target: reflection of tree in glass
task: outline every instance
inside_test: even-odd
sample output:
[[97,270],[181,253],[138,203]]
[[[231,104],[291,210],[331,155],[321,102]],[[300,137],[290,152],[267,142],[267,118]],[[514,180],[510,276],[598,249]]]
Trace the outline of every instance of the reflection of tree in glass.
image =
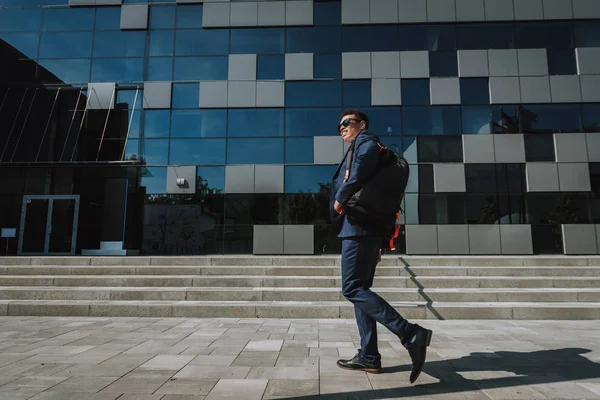
[[552,227],[553,241],[555,249],[560,250],[562,246],[561,231],[561,224],[570,224],[578,222],[577,212],[579,209],[572,196],[566,195],[562,195],[557,199],[556,207],[554,211],[549,212],[548,217],[548,222]]
[[500,218],[500,214],[497,202],[493,196],[487,196],[485,200],[484,206],[478,218],[478,224],[493,224],[497,222]]
[[296,224],[327,224],[329,221],[329,195],[331,187],[331,183],[318,183],[319,189],[318,193],[304,192],[300,191],[289,198],[286,205],[287,213],[287,223]]

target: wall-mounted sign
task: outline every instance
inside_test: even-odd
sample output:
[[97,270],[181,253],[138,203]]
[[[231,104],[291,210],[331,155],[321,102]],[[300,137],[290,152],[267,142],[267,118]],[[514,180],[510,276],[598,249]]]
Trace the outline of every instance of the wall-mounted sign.
[[1,230],[1,234],[0,236],[3,238],[15,238],[16,236],[16,228],[2,228]]

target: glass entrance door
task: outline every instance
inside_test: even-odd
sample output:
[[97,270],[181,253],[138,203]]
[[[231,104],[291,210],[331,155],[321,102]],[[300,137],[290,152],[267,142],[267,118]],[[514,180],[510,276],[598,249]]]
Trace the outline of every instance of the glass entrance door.
[[42,254],[71,255],[75,254],[76,244],[76,237],[79,207],[79,195],[25,195],[23,200],[18,248],[18,254],[28,254],[35,255]]

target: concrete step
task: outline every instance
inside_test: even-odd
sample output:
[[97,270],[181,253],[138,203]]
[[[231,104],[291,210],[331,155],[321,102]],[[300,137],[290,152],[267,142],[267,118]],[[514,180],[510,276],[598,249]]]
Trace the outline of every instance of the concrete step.
[[[341,287],[341,277],[337,276],[326,277],[318,276],[213,276],[196,275],[174,276],[114,275],[110,276],[88,275],[71,276],[65,275],[16,275],[12,276],[0,276],[0,286],[59,286],[144,287],[305,287],[337,288]],[[382,276],[374,278],[374,287],[379,288],[388,287],[407,288],[600,288],[600,277],[545,277],[475,276],[471,277],[437,276],[402,277],[398,276]]]
[[[129,275],[194,276],[198,275],[215,276],[323,276],[334,277],[340,274],[340,266],[69,266],[23,266],[18,265],[0,267],[0,275]],[[558,277],[600,277],[600,267],[523,267],[433,267],[413,267],[407,268],[396,266],[379,266],[376,270],[376,276],[483,276]]]
[[[158,288],[121,287],[31,287],[0,287],[0,300],[100,300],[145,301],[163,300],[174,301],[307,301],[311,302],[328,301],[346,301],[338,288],[280,288],[266,287],[262,288],[210,287],[162,287]],[[451,302],[600,302],[600,289],[568,289],[507,289],[499,288],[477,289],[427,289],[423,291],[412,288],[379,288],[376,292],[389,302],[424,301]]]
[[[240,301],[141,301],[94,301],[90,300],[72,301],[55,301],[41,300],[37,301],[3,300],[0,304],[0,316],[50,316],[145,317],[179,317],[206,318],[210,317],[225,318],[229,317],[240,318],[354,318],[354,307],[348,302],[337,301],[327,302],[287,302],[265,301],[248,302]],[[391,304],[407,319],[539,319],[560,319],[579,320],[600,318],[600,303],[468,303],[434,302],[430,304],[423,302],[395,302]]]

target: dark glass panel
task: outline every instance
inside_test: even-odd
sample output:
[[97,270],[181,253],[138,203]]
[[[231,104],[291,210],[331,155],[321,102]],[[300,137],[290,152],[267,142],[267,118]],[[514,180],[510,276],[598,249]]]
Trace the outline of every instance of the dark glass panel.
[[467,134],[487,134],[491,133],[490,129],[491,117],[491,109],[487,106],[471,106],[467,107],[462,107],[462,133]]
[[308,52],[317,54],[340,53],[342,28],[334,27],[295,27],[286,29],[286,53],[303,53]]
[[525,164],[496,164],[496,174],[498,193],[503,194],[521,194],[525,192],[526,190]]
[[149,31],[149,47],[148,54],[151,56],[174,56],[175,30],[162,30],[156,31]]
[[[460,78],[461,104],[466,105],[486,105],[490,103],[489,90],[489,78]],[[489,120],[489,110],[487,119]]]
[[313,138],[289,138],[285,140],[285,164],[313,164],[313,159],[314,145]]
[[342,66],[341,55],[337,54],[330,54],[322,55],[316,54],[318,55],[314,55],[314,79],[342,79]]
[[223,233],[223,250],[224,254],[253,254],[253,226],[241,225],[237,225],[235,226],[230,226],[222,227]]
[[257,79],[262,80],[281,80],[285,78],[285,57],[282,55],[258,55],[257,60]]
[[342,90],[341,82],[312,81],[288,81],[285,88],[286,106],[293,107],[328,107],[341,106]]
[[172,110],[171,137],[192,137],[196,138],[205,137],[225,137],[227,126],[227,110]]
[[344,26],[342,29],[342,52],[362,52],[385,51],[396,51],[400,50],[400,43],[397,25],[374,25],[370,26]]
[[176,57],[174,63],[174,80],[227,80],[228,74],[228,56],[210,56],[208,57]]
[[418,173],[418,182],[419,190],[418,188],[419,193],[434,193],[434,179],[433,164],[420,164],[417,169]]
[[348,80],[343,82],[343,107],[358,107],[367,106],[367,107],[371,105],[371,80]]
[[431,108],[431,121],[432,133],[436,135],[455,135],[461,133],[460,112],[460,106],[435,106]]
[[581,107],[577,104],[554,104],[552,105],[533,105],[521,106],[519,109],[519,116],[521,127],[523,132],[545,132],[549,133],[568,132],[579,132],[582,130],[581,121]]
[[41,74],[43,83],[52,82],[56,83],[58,81],[65,83],[86,83],[90,81],[91,61],[90,59],[67,59],[63,60],[39,60],[40,67],[48,71],[53,76],[48,76],[45,74]]
[[228,136],[232,137],[271,136],[284,136],[284,109],[268,109],[230,109],[228,117]]
[[147,75],[147,80],[152,81],[168,81],[172,80],[173,76],[173,58],[148,58]]
[[229,30],[225,29],[208,29],[206,30],[180,30],[176,31],[175,46],[175,55],[180,56],[217,55],[229,54]]
[[529,222],[525,206],[525,197],[522,195],[500,195],[498,198],[498,209],[500,218],[499,219],[500,224],[528,224]]
[[174,83],[172,86],[172,109],[193,109],[198,108],[199,94],[199,86],[197,83],[193,84]]
[[592,133],[600,132],[600,104],[582,104],[583,130],[586,132],[594,132]]
[[[0,8],[0,31],[10,32],[11,31],[39,31],[42,18],[42,8]],[[91,25],[86,29],[92,29]]]
[[39,58],[76,58],[91,57],[92,53],[92,32],[61,32],[59,33],[51,32],[42,34],[39,53]]
[[179,29],[190,28],[202,28],[203,12],[203,7],[200,5],[181,5],[177,5],[176,27]]
[[532,224],[544,224],[553,225],[559,229],[561,224],[590,223],[589,202],[588,195],[584,195],[567,193],[556,193],[554,194],[526,194],[527,213]]
[[366,113],[369,118],[369,130],[380,136],[397,134],[401,133],[401,115],[399,107],[361,107],[362,112]]
[[496,168],[495,164],[465,164],[465,170],[466,192],[472,194],[497,194]]
[[94,59],[92,62],[92,81],[97,82],[139,82],[143,80],[144,58],[127,58],[125,59]]
[[79,31],[89,31],[93,30],[94,24],[94,15],[95,9],[86,7],[84,8],[45,8],[42,26],[42,31],[66,31],[70,30]]
[[401,83],[401,92],[402,104],[406,106],[426,105],[430,105],[430,83],[429,79],[403,79]]
[[146,32],[138,31],[108,31],[104,32],[95,32],[93,57],[143,57],[145,54]]
[[173,6],[164,6],[154,5],[150,7],[149,29],[173,29],[175,26],[175,18],[177,7]]
[[285,29],[281,28],[261,28],[257,29],[231,29],[231,41],[230,54],[285,54]]
[[328,221],[329,217],[328,206],[328,198],[320,197],[323,201],[319,202],[319,196],[311,193],[303,193],[301,194],[291,194],[285,195],[284,202],[285,206],[284,210],[285,224],[300,225],[312,225],[316,223]]
[[549,49],[547,52],[549,75],[577,75],[577,64],[574,49],[560,50],[553,49]]
[[225,139],[171,139],[170,144],[170,152],[169,163],[183,165],[206,165],[225,164]]
[[543,22],[527,22],[515,24],[515,31],[516,47],[520,49],[540,48],[557,49],[564,49],[573,48],[573,26],[571,22],[551,22],[545,21]]
[[535,161],[555,161],[555,155],[553,135],[549,134],[525,134],[524,137],[526,161],[532,162]]
[[341,1],[320,1],[318,2],[314,2],[313,6],[314,20],[314,26],[341,25]]
[[144,136],[147,138],[169,138],[170,122],[170,110],[144,110]]
[[456,136],[420,136],[418,139],[418,161],[421,162],[435,163],[444,162],[463,162],[462,141],[461,136]]
[[[147,165],[168,165],[169,141],[165,139],[146,139],[142,141],[142,152],[141,157],[146,161]],[[163,187],[163,191],[165,190]]]
[[456,50],[456,27],[452,24],[436,24],[418,25],[413,24],[409,25],[400,25],[399,29],[400,45],[400,50],[405,51],[445,51]]
[[458,68],[457,51],[433,51],[429,53],[429,59],[430,77],[458,77]]
[[96,7],[95,26],[95,30],[120,30],[121,11],[121,7]]
[[123,108],[141,110],[142,108],[143,90],[123,89],[117,89],[116,104],[116,108],[125,107]]
[[463,24],[457,26],[457,45],[458,49],[509,49],[515,48],[514,37],[514,27],[513,23],[494,23],[489,22],[485,23]]
[[600,21],[574,21],[574,30],[575,42],[574,47],[580,48],[585,47],[600,47]]
[[467,200],[467,224],[495,224],[499,223],[501,216],[499,205],[500,201],[498,196],[494,194],[481,194],[477,195],[468,195]]
[[21,53],[26,57],[31,58],[37,58],[38,53],[39,41],[39,35],[36,33],[0,33],[0,41],[3,41],[14,48]]
[[589,164],[590,176],[591,186],[591,190],[596,196],[600,196],[600,163],[598,162],[592,162],[590,163]]
[[284,144],[283,139],[278,139],[253,138],[251,139],[228,139],[227,148],[227,164],[282,164],[284,161]]
[[286,108],[285,112],[286,116],[286,136],[324,136],[326,135],[335,136],[339,135],[336,128],[341,118],[341,108]]
[[332,178],[337,166],[333,165],[324,166],[316,165],[314,166],[285,166],[285,193],[308,193],[318,193],[322,190],[320,184],[327,185],[331,183]]
[[227,225],[249,225],[272,224],[280,224],[280,210],[283,206],[282,202],[283,198],[279,195],[225,195],[225,221]]

